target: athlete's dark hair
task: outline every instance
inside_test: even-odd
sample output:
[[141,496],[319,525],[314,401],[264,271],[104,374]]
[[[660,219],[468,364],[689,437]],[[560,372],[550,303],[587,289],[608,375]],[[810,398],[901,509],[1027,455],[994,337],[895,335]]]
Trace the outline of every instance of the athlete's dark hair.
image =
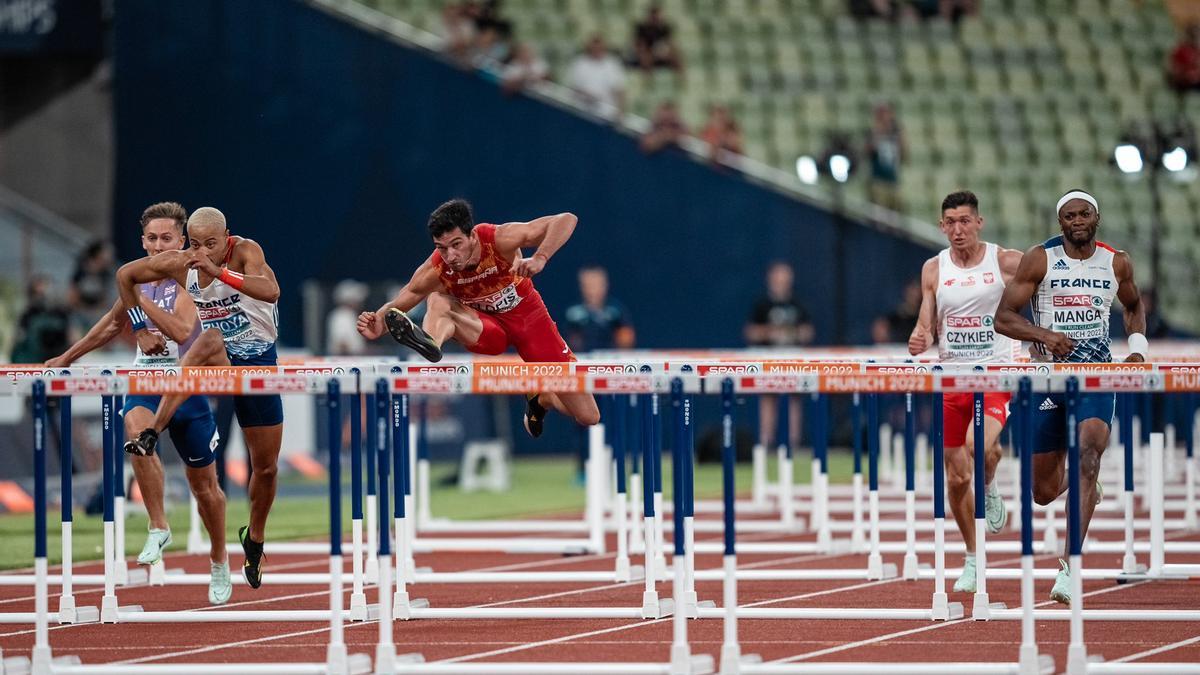
[[153,204],[145,209],[140,219],[140,223],[143,230],[150,221],[161,218],[168,218],[174,220],[178,230],[182,232],[188,219],[188,214],[185,208],[180,204],[176,202],[162,202]]
[[944,198],[941,205],[941,211],[943,214],[948,210],[964,206],[970,206],[977,214],[979,210],[979,205],[977,196],[972,192],[968,190],[962,190],[951,193]]
[[469,235],[473,229],[474,223],[473,215],[470,204],[465,199],[452,199],[442,204],[433,211],[428,220],[428,227],[430,235],[435,239],[456,229],[462,230],[463,234]]

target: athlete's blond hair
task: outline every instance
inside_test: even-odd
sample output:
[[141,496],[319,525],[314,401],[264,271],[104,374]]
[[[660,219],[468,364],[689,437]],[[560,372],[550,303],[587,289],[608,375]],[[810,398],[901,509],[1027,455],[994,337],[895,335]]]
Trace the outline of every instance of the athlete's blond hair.
[[227,226],[225,217],[222,212],[213,207],[201,207],[193,212],[187,222],[189,228],[193,226],[215,226],[225,230]]

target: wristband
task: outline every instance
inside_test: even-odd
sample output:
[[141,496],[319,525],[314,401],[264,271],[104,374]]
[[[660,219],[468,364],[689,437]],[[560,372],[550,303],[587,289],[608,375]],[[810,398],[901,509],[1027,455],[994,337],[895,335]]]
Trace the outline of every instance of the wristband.
[[134,307],[127,310],[127,314],[131,322],[133,332],[145,329],[146,325],[147,316],[144,310],[140,307]]
[[1134,333],[1128,336],[1128,345],[1131,354],[1139,354],[1144,358],[1148,356],[1149,347],[1147,338],[1141,333]]
[[244,283],[244,275],[230,270],[227,268],[222,268],[221,274],[219,275],[218,279],[229,286],[236,289],[240,290]]

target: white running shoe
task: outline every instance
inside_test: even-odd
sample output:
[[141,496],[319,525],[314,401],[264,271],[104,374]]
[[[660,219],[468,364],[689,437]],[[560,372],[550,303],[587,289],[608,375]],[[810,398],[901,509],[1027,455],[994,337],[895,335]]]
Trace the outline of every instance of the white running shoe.
[[221,563],[211,563],[211,572],[208,596],[210,604],[215,605],[225,604],[231,596],[232,592],[232,587],[228,562]]
[[162,554],[165,548],[172,543],[172,537],[170,529],[157,529],[151,528],[148,533],[147,540],[137,559],[138,564],[145,565],[152,565],[158,562],[162,559]]
[[953,592],[966,593],[975,593],[977,589],[976,574],[976,562],[974,557],[966,558],[965,557],[961,575],[955,583],[953,587]]
[[988,487],[985,496],[985,513],[987,529],[989,533],[995,534],[1001,532],[1007,521],[1007,510],[1004,500],[999,491],[994,485]]
[[1067,562],[1059,558],[1061,568],[1057,575],[1052,589],[1050,595],[1050,599],[1065,605],[1070,605],[1071,581],[1071,573]]

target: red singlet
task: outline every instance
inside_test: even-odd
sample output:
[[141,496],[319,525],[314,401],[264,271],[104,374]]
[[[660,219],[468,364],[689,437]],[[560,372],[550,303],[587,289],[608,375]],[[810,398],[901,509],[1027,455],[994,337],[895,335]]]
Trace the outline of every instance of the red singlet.
[[572,361],[575,357],[559,333],[531,279],[519,276],[512,271],[512,263],[498,252],[495,245],[496,225],[479,224],[473,227],[481,246],[480,259],[475,268],[458,272],[446,265],[439,252],[434,251],[429,261],[438,271],[440,280],[447,293],[475,312],[483,324],[483,331],[475,344],[466,346],[470,352],[488,355],[502,354],[511,343],[524,361],[559,362]]

